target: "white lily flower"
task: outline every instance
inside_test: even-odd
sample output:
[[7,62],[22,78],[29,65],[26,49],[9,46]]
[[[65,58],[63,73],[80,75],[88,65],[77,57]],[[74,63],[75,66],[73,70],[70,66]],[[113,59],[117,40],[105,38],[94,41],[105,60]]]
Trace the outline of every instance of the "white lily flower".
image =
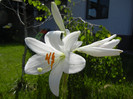
[[85,66],[86,62],[84,58],[78,55],[73,53],[72,51],[77,48],[81,45],[81,41],[80,44],[77,40],[79,36],[80,32],[81,31],[72,32],[74,33],[69,34],[61,40],[60,38],[62,31],[49,31],[45,36],[45,43],[42,42],[30,37],[25,38],[25,41],[27,45],[30,49],[36,53],[36,54],[31,57],[28,61],[25,67],[25,73],[34,75],[41,74],[45,73],[51,70],[49,78],[49,85],[51,90],[54,95],[59,96],[59,86],[61,77],[63,72],[69,74],[77,73],[78,72],[82,70]]
[[119,43],[119,40],[115,40],[109,41],[112,39],[117,35],[114,35],[110,37],[100,41],[95,42],[89,45],[81,47],[78,47],[83,43],[79,41],[77,41],[80,34],[80,31],[77,31],[69,34],[61,40],[60,38],[62,31],[49,31],[45,36],[45,42],[47,43],[44,43],[33,38],[27,37],[25,40],[26,43],[29,48],[36,53],[36,54],[31,57],[28,61],[25,67],[25,73],[34,75],[41,74],[45,73],[51,70],[51,72],[49,78],[49,84],[50,88],[54,95],[58,96],[59,94],[59,86],[61,77],[63,72],[69,74],[77,73],[78,72],[82,70],[85,66],[86,62],[84,58],[72,52],[77,51],[85,53],[90,55],[99,57],[104,56],[112,56],[119,55],[122,51],[123,50],[115,49],[111,49],[114,47]]
[[77,51],[88,54],[89,55],[99,57],[108,56],[112,56],[121,55],[119,54],[123,52],[124,51],[117,49],[111,49],[113,48],[121,41],[118,39],[112,40],[115,36],[116,38],[116,34],[112,35],[111,37],[98,41],[93,43],[89,45],[88,45],[75,49],[75,51]]

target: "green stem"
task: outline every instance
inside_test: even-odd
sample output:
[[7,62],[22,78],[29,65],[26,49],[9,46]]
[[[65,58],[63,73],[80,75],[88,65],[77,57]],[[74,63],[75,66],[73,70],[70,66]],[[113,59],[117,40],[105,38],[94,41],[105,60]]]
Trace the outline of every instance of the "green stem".
[[67,85],[69,74],[65,74],[65,72],[62,77],[62,81],[61,92],[61,99],[67,99],[68,92],[67,87]]

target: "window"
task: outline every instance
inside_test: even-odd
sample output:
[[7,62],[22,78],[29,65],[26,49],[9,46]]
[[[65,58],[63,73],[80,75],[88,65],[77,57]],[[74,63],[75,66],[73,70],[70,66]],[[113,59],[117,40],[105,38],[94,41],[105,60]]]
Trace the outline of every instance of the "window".
[[109,0],[87,0],[87,4],[86,17],[88,19],[101,19],[108,18],[109,3]]

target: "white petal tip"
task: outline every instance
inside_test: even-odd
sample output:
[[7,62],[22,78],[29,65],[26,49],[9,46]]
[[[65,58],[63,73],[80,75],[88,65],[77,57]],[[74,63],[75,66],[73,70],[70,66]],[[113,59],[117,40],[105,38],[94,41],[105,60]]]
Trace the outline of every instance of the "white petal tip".
[[25,42],[31,40],[35,39],[31,37],[26,37],[25,40]]
[[116,36],[117,36],[117,34],[113,34]]
[[116,37],[117,35],[118,34],[113,34],[113,35],[108,38],[111,38],[112,39]]
[[112,36],[116,37],[117,35],[118,34],[113,34]]
[[25,40],[26,41],[30,38],[28,37],[26,37]]
[[51,7],[56,6],[55,2],[51,2]]
[[81,32],[82,31],[78,31],[76,32],[80,34]]
[[122,50],[118,51],[121,53],[124,51]]
[[55,4],[55,2],[51,2],[51,4]]
[[24,72],[27,74],[33,74],[26,68],[24,68]]
[[75,34],[80,35],[81,31],[75,31],[71,33],[77,33]]
[[59,92],[55,93],[53,93],[57,98],[59,96]]

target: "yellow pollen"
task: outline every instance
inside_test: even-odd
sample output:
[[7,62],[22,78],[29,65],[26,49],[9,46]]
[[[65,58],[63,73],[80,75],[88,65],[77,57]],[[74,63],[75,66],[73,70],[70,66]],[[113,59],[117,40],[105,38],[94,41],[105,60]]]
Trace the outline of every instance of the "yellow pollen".
[[43,69],[40,67],[38,67],[37,70],[38,72],[42,72]]

